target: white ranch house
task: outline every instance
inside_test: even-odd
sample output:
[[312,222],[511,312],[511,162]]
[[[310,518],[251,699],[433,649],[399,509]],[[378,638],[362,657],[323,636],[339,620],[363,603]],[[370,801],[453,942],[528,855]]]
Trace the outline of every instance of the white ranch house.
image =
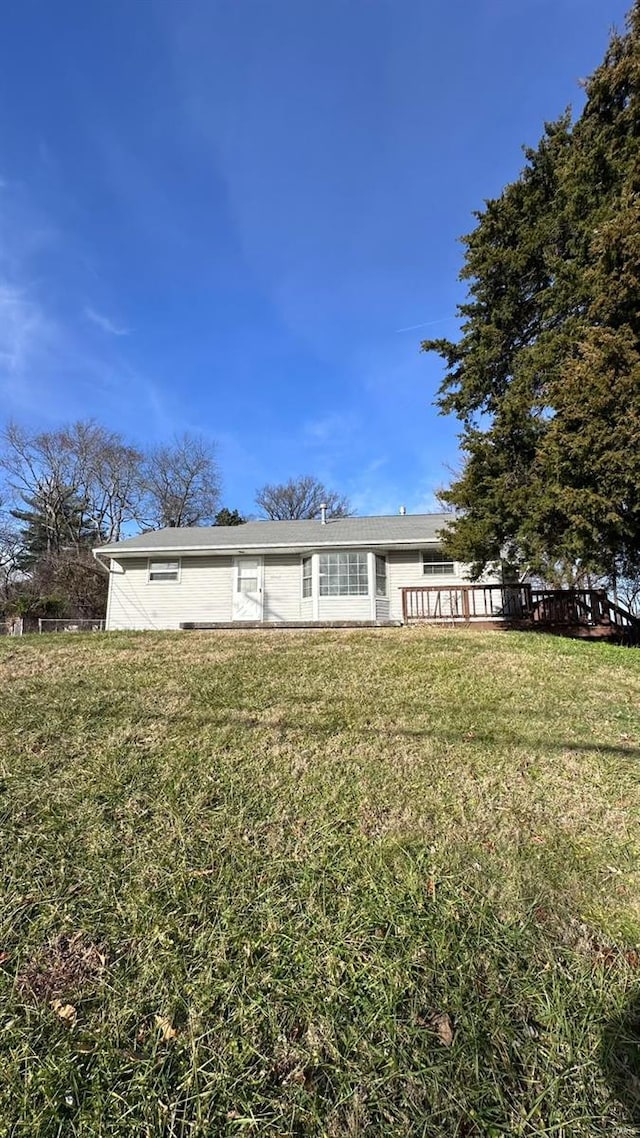
[[356,623],[363,624],[401,623],[403,619],[402,589],[427,585],[457,586],[466,580],[466,566],[448,560],[438,544],[438,534],[447,520],[444,514],[401,515],[294,521],[251,521],[236,527],[173,528],[150,532],[94,550],[97,561],[110,573],[106,629],[170,629],[243,625]]

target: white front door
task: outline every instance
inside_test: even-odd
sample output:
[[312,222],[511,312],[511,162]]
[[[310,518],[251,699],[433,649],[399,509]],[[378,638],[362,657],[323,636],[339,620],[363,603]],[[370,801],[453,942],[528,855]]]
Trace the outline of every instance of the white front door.
[[261,621],[263,617],[263,592],[262,588],[263,570],[262,558],[252,557],[239,557],[234,560],[232,616],[234,620],[243,621]]

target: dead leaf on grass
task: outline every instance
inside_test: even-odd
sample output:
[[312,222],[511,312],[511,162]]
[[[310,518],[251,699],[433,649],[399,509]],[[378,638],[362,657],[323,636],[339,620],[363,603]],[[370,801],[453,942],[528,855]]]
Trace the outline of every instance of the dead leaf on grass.
[[77,1016],[77,1012],[74,1005],[66,1003],[59,999],[51,1001],[50,1006],[57,1016],[66,1024],[70,1027],[75,1021]]
[[10,961],[11,957],[9,952],[4,951],[0,953],[0,966],[4,965]]
[[178,1032],[173,1026],[169,1018],[164,1016],[156,1015],[155,1020],[156,1025],[160,1031],[164,1041],[169,1041],[177,1037]]
[[431,1025],[435,1031],[441,1043],[446,1047],[451,1047],[454,1040],[454,1028],[453,1021],[449,1014],[445,1012],[437,1012],[431,1018]]

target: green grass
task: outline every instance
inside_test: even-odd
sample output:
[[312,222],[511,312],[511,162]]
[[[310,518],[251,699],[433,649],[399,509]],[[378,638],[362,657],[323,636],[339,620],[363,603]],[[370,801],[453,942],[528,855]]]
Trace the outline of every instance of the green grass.
[[[0,1100],[0,1138],[268,1135],[371,1136],[625,1135],[640,1119],[639,1013],[640,873],[639,869],[640,651],[521,634],[413,630],[298,633],[132,634],[42,637],[0,641],[0,755],[3,880],[0,941]],[[68,1023],[50,1006],[56,998],[76,1009]],[[449,1047],[437,1022],[454,1025]]]

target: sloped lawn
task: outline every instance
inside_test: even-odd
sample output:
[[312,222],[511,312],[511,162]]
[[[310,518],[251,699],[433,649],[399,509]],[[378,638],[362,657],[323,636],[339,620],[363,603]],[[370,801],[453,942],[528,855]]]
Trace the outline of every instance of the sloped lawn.
[[519,634],[410,630],[356,632],[66,635],[0,641],[0,754],[3,885],[0,947],[0,1137],[28,1138],[262,1135],[365,1136],[630,1135],[640,1118],[640,988],[640,872],[639,867],[640,651]]

